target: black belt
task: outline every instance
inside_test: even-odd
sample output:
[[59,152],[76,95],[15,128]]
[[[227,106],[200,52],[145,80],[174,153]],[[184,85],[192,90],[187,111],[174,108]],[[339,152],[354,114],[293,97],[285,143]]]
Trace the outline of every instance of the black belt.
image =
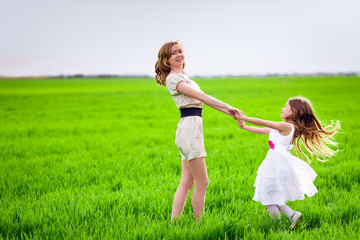
[[198,116],[202,117],[202,108],[190,107],[188,108],[181,108],[180,110],[181,114],[181,118],[191,116]]

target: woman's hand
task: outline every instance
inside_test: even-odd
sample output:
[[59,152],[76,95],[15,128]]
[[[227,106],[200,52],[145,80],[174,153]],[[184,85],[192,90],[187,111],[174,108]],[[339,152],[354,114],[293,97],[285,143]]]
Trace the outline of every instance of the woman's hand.
[[227,110],[229,111],[232,117],[236,120],[237,120],[236,115],[241,116],[245,115],[244,114],[242,111],[236,108],[234,108],[230,106],[228,106]]

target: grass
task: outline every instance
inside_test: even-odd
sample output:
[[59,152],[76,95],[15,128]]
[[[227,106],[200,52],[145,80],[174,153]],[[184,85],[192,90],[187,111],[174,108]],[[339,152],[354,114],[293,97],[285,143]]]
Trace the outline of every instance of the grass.
[[206,197],[205,215],[200,223],[196,223],[192,215],[191,196],[187,201],[182,217],[176,224],[170,225],[171,204],[181,176],[180,156],[174,142],[179,113],[166,88],[158,87],[153,79],[65,79],[0,81],[0,239],[64,239],[263,239],[358,239],[360,224],[359,215],[360,211],[359,194],[360,173],[359,120],[360,107],[358,101],[360,77],[277,77],[273,78],[235,78],[195,79],[203,91],[242,110],[249,116],[279,121],[281,109],[289,97],[301,95],[311,99],[320,120],[328,123],[333,119],[342,121],[342,133],[336,137],[342,151],[326,163],[313,162],[312,166],[318,175],[315,183],[320,193],[302,201],[290,202],[289,206],[304,213],[303,220],[295,232],[289,232],[289,223],[284,215],[277,224],[271,221],[264,206],[252,200],[256,171],[267,152],[267,136],[241,131],[233,119],[208,107],[204,107],[204,124],[205,144],[208,155],[206,159],[210,183]]

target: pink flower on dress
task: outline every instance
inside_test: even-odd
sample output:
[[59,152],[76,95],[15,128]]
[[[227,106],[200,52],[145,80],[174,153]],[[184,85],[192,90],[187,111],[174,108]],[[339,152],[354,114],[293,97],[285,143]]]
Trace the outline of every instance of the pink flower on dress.
[[270,149],[274,149],[275,146],[273,142],[271,140],[269,141],[268,142]]

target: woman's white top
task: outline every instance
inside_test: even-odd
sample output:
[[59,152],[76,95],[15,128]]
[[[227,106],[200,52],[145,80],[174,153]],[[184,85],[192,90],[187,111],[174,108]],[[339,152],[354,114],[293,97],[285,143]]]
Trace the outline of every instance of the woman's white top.
[[176,90],[177,84],[181,81],[182,81],[197,89],[201,91],[200,87],[192,80],[190,78],[183,74],[169,74],[167,78],[166,79],[166,85],[178,108],[181,109],[181,108],[194,107],[202,108],[203,104],[202,102],[192,97],[187,96],[180,93]]

